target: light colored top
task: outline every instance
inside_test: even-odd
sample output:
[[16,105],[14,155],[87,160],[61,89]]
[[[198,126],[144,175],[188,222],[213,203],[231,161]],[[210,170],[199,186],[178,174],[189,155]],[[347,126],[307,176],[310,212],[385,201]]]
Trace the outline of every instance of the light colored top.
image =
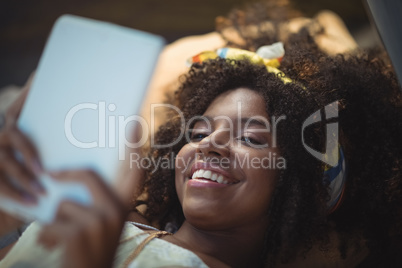
[[[124,227],[121,237],[120,244],[115,257],[114,267],[128,267],[132,268],[137,267],[195,267],[204,268],[209,267],[195,254],[188,250],[161,239],[153,239],[142,249],[137,257],[126,266],[125,264],[135,250],[149,235],[149,234],[135,225],[135,223],[127,222]],[[54,250],[50,251],[37,243],[37,237],[42,227],[37,223],[32,223],[4,259],[0,263],[0,268],[7,267],[39,267],[43,268],[48,267],[60,267],[63,259],[62,248],[58,248]],[[137,225],[141,227],[147,226]]]

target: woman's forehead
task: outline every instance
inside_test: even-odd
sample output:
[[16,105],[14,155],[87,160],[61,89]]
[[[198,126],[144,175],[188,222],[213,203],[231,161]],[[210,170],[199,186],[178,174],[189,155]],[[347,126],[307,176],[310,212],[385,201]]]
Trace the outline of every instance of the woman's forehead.
[[257,92],[253,90],[246,88],[239,88],[230,90],[223,93],[214,99],[205,112],[204,115],[208,116],[212,116],[225,115],[231,117],[241,117],[262,116],[268,118],[268,115],[266,111],[266,105],[263,97]]

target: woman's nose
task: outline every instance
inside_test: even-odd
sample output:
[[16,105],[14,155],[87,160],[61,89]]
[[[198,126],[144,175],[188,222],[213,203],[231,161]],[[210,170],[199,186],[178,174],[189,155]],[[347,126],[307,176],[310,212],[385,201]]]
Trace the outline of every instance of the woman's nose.
[[205,156],[215,156],[228,157],[230,154],[230,141],[231,143],[230,131],[226,130],[216,130],[209,135],[203,139],[198,143],[197,152],[201,153]]

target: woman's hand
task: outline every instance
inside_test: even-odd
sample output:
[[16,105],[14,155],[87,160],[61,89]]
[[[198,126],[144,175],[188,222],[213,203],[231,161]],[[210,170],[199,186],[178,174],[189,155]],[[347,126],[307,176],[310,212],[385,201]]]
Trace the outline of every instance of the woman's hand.
[[[45,192],[34,175],[41,172],[41,167],[38,159],[36,150],[28,138],[15,127],[7,127],[0,132],[0,194],[4,196],[26,204],[35,204],[37,195]],[[21,162],[17,157],[18,154],[24,159]]]
[[[118,197],[95,173],[88,171],[70,171],[51,174],[54,178],[63,181],[78,181],[85,184],[91,192],[94,202],[92,206],[86,207],[65,200],[60,206],[55,221],[44,229],[39,239],[46,247],[52,247],[58,244],[64,244],[66,255],[65,267],[107,267],[111,266],[123,224],[127,214],[126,207],[134,197],[135,189],[139,189],[144,175],[142,170],[132,169],[126,169],[115,186],[118,193]],[[18,130],[16,124],[30,87],[33,75],[32,75],[18,98],[7,111],[5,128],[0,131],[0,194],[21,203],[28,205],[35,205],[39,194],[44,194],[44,190],[37,180],[35,175],[42,172],[36,149],[25,135]],[[21,227],[22,223],[18,220],[4,212],[0,212],[0,236]],[[24,159],[23,163],[16,158],[16,153]]]
[[[27,137],[20,132],[16,126],[16,123],[22,107],[30,88],[33,77],[33,73],[23,88],[20,95],[8,109],[5,118],[6,120],[4,129],[0,131],[0,195],[7,197],[21,203],[28,205],[36,204],[37,195],[45,192],[36,179],[35,173],[41,171],[41,167],[37,157],[37,151]],[[19,220],[0,210],[0,237],[19,228],[23,223]],[[18,153],[24,160],[24,162],[19,161],[16,157]]]
[[[41,172],[41,166],[38,158],[36,149],[31,142],[17,127],[17,121],[22,107],[30,88],[34,74],[32,74],[23,88],[21,94],[9,108],[6,113],[6,118],[5,127],[0,132],[0,194],[13,199],[19,202],[30,204],[35,203],[37,194],[43,193],[43,189],[34,175]],[[23,158],[23,162],[16,158],[17,155]]]
[[113,259],[119,240],[121,231],[128,212],[124,203],[116,194],[98,175],[91,171],[85,170],[78,171],[68,171],[49,174],[56,180],[66,182],[76,182],[83,183],[90,191],[94,202],[89,206],[84,206],[73,202],[67,201],[62,202],[59,208],[54,222],[44,227],[39,236],[39,242],[46,247],[51,249],[57,245],[63,246],[65,252],[63,263],[64,267],[112,267]]
[[[36,204],[38,195],[43,194],[44,190],[37,180],[35,174],[35,173],[40,171],[41,167],[37,158],[36,150],[28,139],[15,127],[8,127],[0,132],[0,196],[8,198],[29,206]],[[23,223],[7,213],[0,211],[0,237],[19,228]],[[23,156],[24,162],[19,161],[16,157],[16,152]]]

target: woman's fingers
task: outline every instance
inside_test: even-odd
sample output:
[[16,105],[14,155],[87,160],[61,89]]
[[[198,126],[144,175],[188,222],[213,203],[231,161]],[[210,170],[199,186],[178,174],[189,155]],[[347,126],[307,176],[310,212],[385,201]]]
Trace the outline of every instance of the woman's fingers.
[[123,205],[120,200],[110,186],[106,185],[106,184],[94,171],[88,170],[68,170],[70,171],[51,172],[50,176],[55,179],[62,182],[76,182],[84,184],[89,190],[94,200],[94,203],[99,205],[108,207],[113,206],[118,207]]
[[[36,150],[27,138],[15,128],[10,128],[0,132],[0,184],[3,188],[1,193],[9,197],[20,197],[16,199],[20,202],[22,198],[29,202],[36,201],[35,195],[42,194],[45,192],[43,188],[40,184],[35,175],[35,172],[40,172],[41,169],[38,163]],[[23,160],[16,158],[16,154],[22,155]],[[28,161],[30,164],[26,165]]]
[[110,267],[113,261],[114,253],[117,247],[122,225],[117,228],[111,228],[108,224],[104,222],[104,217],[98,212],[89,207],[85,207],[69,202],[63,202],[60,207],[55,222],[44,227],[38,237],[38,242],[47,248],[52,249],[58,246],[63,246],[65,260],[63,260],[64,267]]
[[17,187],[11,180],[0,175],[0,186],[1,184],[0,191],[0,195],[7,197],[18,202],[23,203],[29,205],[33,205],[37,204],[37,199],[35,196],[23,191],[17,189],[18,185]]
[[[95,217],[99,223],[103,223],[114,229],[125,220],[128,213],[128,210],[124,203],[119,199],[113,189],[104,182],[95,172],[88,170],[79,170],[75,171],[65,171],[51,174],[52,177],[59,181],[72,182],[76,182],[81,183],[87,187],[91,194],[93,201],[90,206],[84,206],[77,204],[72,208],[80,207],[91,209],[91,215]],[[58,217],[63,218],[70,218],[74,220],[76,215],[69,210],[70,206],[67,205],[65,209],[62,205],[59,211]],[[69,215],[74,215],[74,216],[69,217]]]
[[86,234],[84,227],[87,225],[92,225],[95,221],[91,219],[96,218],[93,216],[94,212],[91,209],[69,201],[63,201],[60,205],[55,219],[53,223],[45,226],[40,234],[38,238],[40,243],[48,248],[52,248],[57,245],[61,243],[65,243],[71,240],[78,244],[86,243],[88,240],[88,234]]
[[8,174],[4,176],[10,181],[15,184],[15,188],[19,190],[27,193],[33,196],[44,193],[43,188],[39,184],[32,173],[27,168],[14,158],[5,156],[3,156],[4,151],[0,151],[0,170],[2,170],[3,174]]
[[24,161],[34,174],[38,174],[42,172],[42,168],[38,159],[37,151],[30,140],[21,132],[16,128],[11,128],[7,130],[8,134],[8,138],[13,149],[22,155]]
[[86,244],[90,247],[95,247],[105,238],[114,233],[120,234],[120,229],[121,221],[112,217],[108,212],[91,206],[85,206],[69,201],[63,201],[60,205],[54,222],[46,226],[43,230],[40,236],[40,242],[48,246],[53,246],[56,244],[71,240],[78,244]]
[[13,127],[15,127],[20,113],[31,86],[34,76],[34,71],[30,76],[28,80],[22,89],[20,94],[19,96],[12,104],[8,109],[5,115],[6,122],[5,123],[6,128]]
[[[0,132],[0,194],[2,197],[6,197],[26,205],[33,205],[37,204],[37,199],[34,193],[36,193],[38,188],[35,183],[35,178],[29,168],[15,159],[16,148],[21,148],[12,144],[18,143],[20,139],[14,137],[17,121],[21,110],[24,103],[32,82],[33,73],[22,90],[19,96],[7,110],[5,117],[5,129]],[[18,228],[23,223],[7,213],[0,211],[0,236]],[[31,152],[25,153],[26,157],[34,158],[36,151],[31,149]]]
[[36,179],[34,173],[21,162],[15,158],[15,149],[13,143],[18,141],[18,139],[12,143],[11,132],[4,131],[0,133],[0,192],[2,196],[5,196],[19,202],[27,204],[36,204],[37,200],[36,196],[40,194],[45,192]]
[[90,191],[94,199],[92,204],[88,206],[81,205],[71,201],[63,201],[60,205],[55,219],[53,223],[44,227],[39,237],[39,242],[48,248],[52,248],[59,244],[64,246],[67,266],[72,267],[108,267],[112,264],[114,253],[117,247],[121,231],[127,214],[124,206],[119,200],[116,195],[94,172],[86,170],[80,170],[78,171],[67,171],[49,174],[58,181],[69,182],[79,182],[85,185]]

